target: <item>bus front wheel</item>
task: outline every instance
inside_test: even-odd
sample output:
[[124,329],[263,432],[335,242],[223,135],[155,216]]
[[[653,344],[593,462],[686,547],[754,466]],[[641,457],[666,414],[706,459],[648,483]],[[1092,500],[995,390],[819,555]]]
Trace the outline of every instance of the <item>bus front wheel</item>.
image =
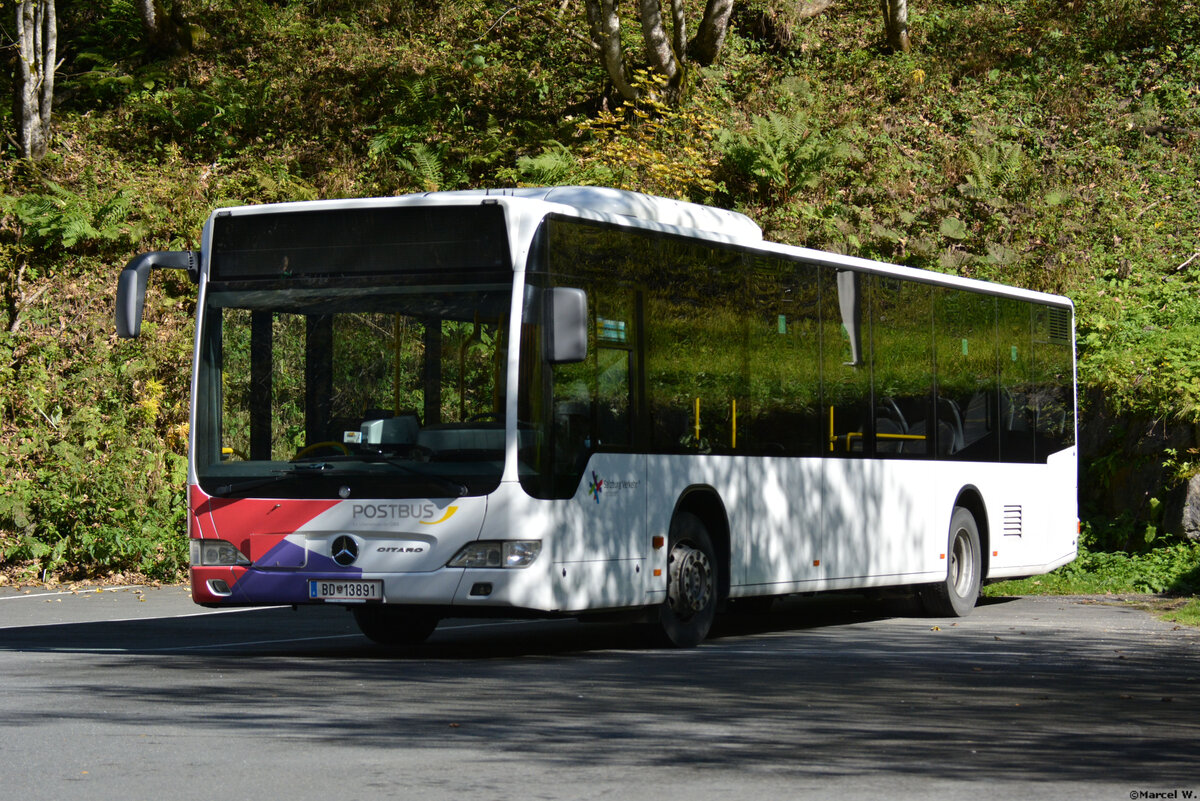
[[925,610],[931,615],[939,617],[963,617],[970,613],[976,604],[980,592],[982,563],[979,530],[973,514],[964,507],[955,507],[951,520],[947,555],[947,578],[943,581],[923,588],[920,595]]
[[424,642],[432,633],[439,623],[439,617],[419,608],[376,605],[353,606],[352,612],[360,631],[367,637],[380,645],[391,646],[415,645]]
[[682,511],[674,517],[669,534],[667,599],[659,610],[659,627],[667,644],[677,647],[692,647],[701,642],[708,634],[716,614],[718,584],[715,552],[705,525],[696,515]]

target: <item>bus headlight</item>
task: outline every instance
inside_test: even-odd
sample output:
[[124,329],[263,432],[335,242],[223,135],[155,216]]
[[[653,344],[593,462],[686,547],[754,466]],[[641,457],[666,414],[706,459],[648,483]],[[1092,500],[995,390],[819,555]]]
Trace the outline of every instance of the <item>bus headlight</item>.
[[239,565],[243,566],[251,564],[250,560],[233,545],[228,542],[220,540],[202,540],[192,539],[190,543],[190,549],[191,565],[196,566],[232,566]]
[[471,543],[465,546],[447,563],[447,567],[472,568],[524,568],[532,564],[541,552],[541,540],[529,540],[527,541],[480,541]]

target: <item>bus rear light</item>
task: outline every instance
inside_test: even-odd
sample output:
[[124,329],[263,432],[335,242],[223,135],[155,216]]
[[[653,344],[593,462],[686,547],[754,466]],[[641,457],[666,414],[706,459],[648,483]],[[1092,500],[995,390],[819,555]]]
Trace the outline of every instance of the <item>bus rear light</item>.
[[525,568],[532,564],[541,552],[541,540],[527,541],[482,541],[471,543],[464,547],[447,563],[447,567],[470,568]]
[[246,566],[251,564],[250,560],[231,543],[220,540],[202,540],[192,539],[190,543],[190,556],[192,566]]

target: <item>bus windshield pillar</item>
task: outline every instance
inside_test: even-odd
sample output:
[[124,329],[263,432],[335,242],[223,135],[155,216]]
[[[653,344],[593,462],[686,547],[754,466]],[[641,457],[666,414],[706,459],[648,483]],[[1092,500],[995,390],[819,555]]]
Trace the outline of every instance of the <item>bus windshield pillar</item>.
[[426,426],[441,423],[442,344],[442,332],[440,320],[433,318],[425,319],[423,340],[425,356],[423,373],[424,393],[424,421]]
[[251,345],[250,350],[251,368],[249,405],[250,409],[250,460],[270,460],[272,445],[272,382],[273,344],[272,326],[273,316],[271,312],[256,311],[251,314]]
[[332,317],[328,315],[309,315],[306,324],[306,349],[305,372],[306,396],[306,438],[308,446],[328,440],[328,426],[330,421],[332,388],[332,350],[333,338]]

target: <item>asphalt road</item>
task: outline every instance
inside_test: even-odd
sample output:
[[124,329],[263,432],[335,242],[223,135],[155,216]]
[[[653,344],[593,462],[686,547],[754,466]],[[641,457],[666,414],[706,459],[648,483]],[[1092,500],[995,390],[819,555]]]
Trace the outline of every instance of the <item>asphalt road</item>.
[[426,799],[911,799],[1122,799],[1200,796],[1200,632],[1164,623],[1131,608],[1070,597],[989,601],[963,620],[889,616],[892,608],[849,597],[788,600],[767,616],[725,616],[711,640],[693,650],[652,649],[623,626],[556,621],[446,621],[427,645],[398,654],[376,648],[358,634],[349,615],[337,608],[271,609],[215,613],[193,606],[180,588],[62,594],[0,590],[0,799]]

